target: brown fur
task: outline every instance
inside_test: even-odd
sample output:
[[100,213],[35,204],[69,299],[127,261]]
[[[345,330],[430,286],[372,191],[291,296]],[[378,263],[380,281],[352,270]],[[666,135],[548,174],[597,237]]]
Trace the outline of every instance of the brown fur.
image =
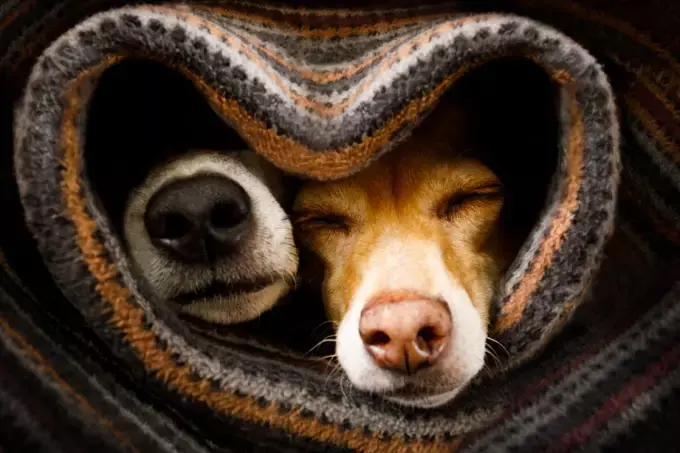
[[[294,205],[294,216],[299,244],[319,257],[326,271],[322,290],[329,319],[339,322],[347,310],[365,263],[380,236],[387,231],[399,237],[435,241],[440,249],[447,269],[461,283],[484,320],[488,321],[490,301],[501,274],[510,263],[516,251],[516,244],[508,244],[504,239],[500,218],[503,196],[498,177],[476,158],[475,137],[461,108],[442,107],[436,110],[405,142],[360,173],[344,179],[330,182],[307,182],[301,189]],[[465,195],[471,195],[450,213],[446,212],[447,201]],[[405,258],[419,260],[418,255]]]

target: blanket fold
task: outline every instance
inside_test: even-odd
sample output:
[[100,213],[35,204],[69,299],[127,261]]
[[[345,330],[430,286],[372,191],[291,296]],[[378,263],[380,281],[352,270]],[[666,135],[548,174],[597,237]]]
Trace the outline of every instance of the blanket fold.
[[[86,440],[110,450],[202,451],[226,448],[247,452],[256,445],[267,451],[510,451],[567,451],[613,443],[663,401],[676,392],[680,311],[672,254],[677,246],[677,146],[677,106],[644,74],[638,80],[655,97],[653,110],[628,89],[617,92],[629,75],[611,80],[625,56],[596,53],[597,35],[579,36],[567,14],[553,22],[541,7],[505,12],[468,12],[452,5],[375,12],[355,10],[308,10],[226,2],[143,4],[90,11],[68,25],[33,57],[13,119],[13,176],[26,226],[55,285],[52,295],[73,312],[75,333],[59,333],[67,323],[58,313],[43,314],[26,275],[7,274],[0,298],[0,350],[12,364],[7,375],[25,370],[35,379],[29,385],[48,393],[69,415],[63,426],[83,426]],[[212,111],[251,148],[288,173],[307,178],[336,179],[359,171],[404,139],[462,79],[492,62],[510,58],[526,60],[543,70],[555,88],[559,139],[548,152],[557,153],[556,164],[539,218],[504,281],[496,303],[491,333],[507,354],[458,399],[446,407],[420,412],[389,406],[375,398],[349,389],[340,375],[330,375],[300,353],[233,334],[217,337],[210,328],[189,327],[172,312],[145,299],[129,265],[114,222],[103,207],[88,167],[88,114],[93,96],[106,73],[129,61],[150,60],[189,81]],[[77,449],[65,436],[48,441],[35,434],[36,442]],[[8,406],[15,417],[33,411],[26,401]],[[35,417],[27,424],[51,424]]]

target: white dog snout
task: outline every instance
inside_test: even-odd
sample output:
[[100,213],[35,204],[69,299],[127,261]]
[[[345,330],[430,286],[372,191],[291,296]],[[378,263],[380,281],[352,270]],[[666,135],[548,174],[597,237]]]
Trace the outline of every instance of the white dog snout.
[[283,192],[282,173],[254,152],[220,152],[199,150],[189,152],[173,160],[164,163],[151,171],[142,185],[132,192],[128,200],[124,220],[124,232],[131,264],[146,281],[155,298],[178,305],[182,312],[213,322],[228,324],[251,320],[270,308],[289,291],[297,271],[298,256],[293,239],[292,226],[280,203]]

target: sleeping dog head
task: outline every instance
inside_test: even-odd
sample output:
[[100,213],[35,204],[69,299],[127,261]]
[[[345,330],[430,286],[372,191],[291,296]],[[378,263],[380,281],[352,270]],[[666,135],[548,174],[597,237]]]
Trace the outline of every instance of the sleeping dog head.
[[298,265],[297,253],[293,241],[291,225],[281,205],[283,194],[282,176],[277,169],[253,152],[222,153],[207,151],[192,151],[158,165],[149,173],[144,182],[131,193],[126,204],[123,232],[133,266],[146,282],[146,286],[155,298],[175,304],[181,312],[212,322],[230,324],[252,320],[273,306],[291,287]]
[[485,360],[487,333],[493,297],[497,292],[501,276],[513,259],[517,244],[504,229],[500,218],[505,199],[501,179],[477,157],[478,150],[464,111],[454,108],[440,111],[415,131],[409,139],[365,169],[344,179],[306,182],[297,195],[293,212],[299,244],[322,264],[324,274],[321,284],[327,315],[337,325],[336,356],[341,366],[354,386],[406,406],[433,407],[449,402],[481,371]]

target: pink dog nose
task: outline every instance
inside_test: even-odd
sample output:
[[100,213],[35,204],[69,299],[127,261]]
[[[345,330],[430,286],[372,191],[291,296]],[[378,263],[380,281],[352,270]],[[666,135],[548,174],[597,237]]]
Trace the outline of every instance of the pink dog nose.
[[360,335],[367,350],[377,365],[383,368],[404,372],[410,374],[434,364],[440,356],[450,338],[452,326],[450,313],[442,303],[431,299],[407,299],[384,295],[368,303],[363,311],[360,320],[359,327]]

